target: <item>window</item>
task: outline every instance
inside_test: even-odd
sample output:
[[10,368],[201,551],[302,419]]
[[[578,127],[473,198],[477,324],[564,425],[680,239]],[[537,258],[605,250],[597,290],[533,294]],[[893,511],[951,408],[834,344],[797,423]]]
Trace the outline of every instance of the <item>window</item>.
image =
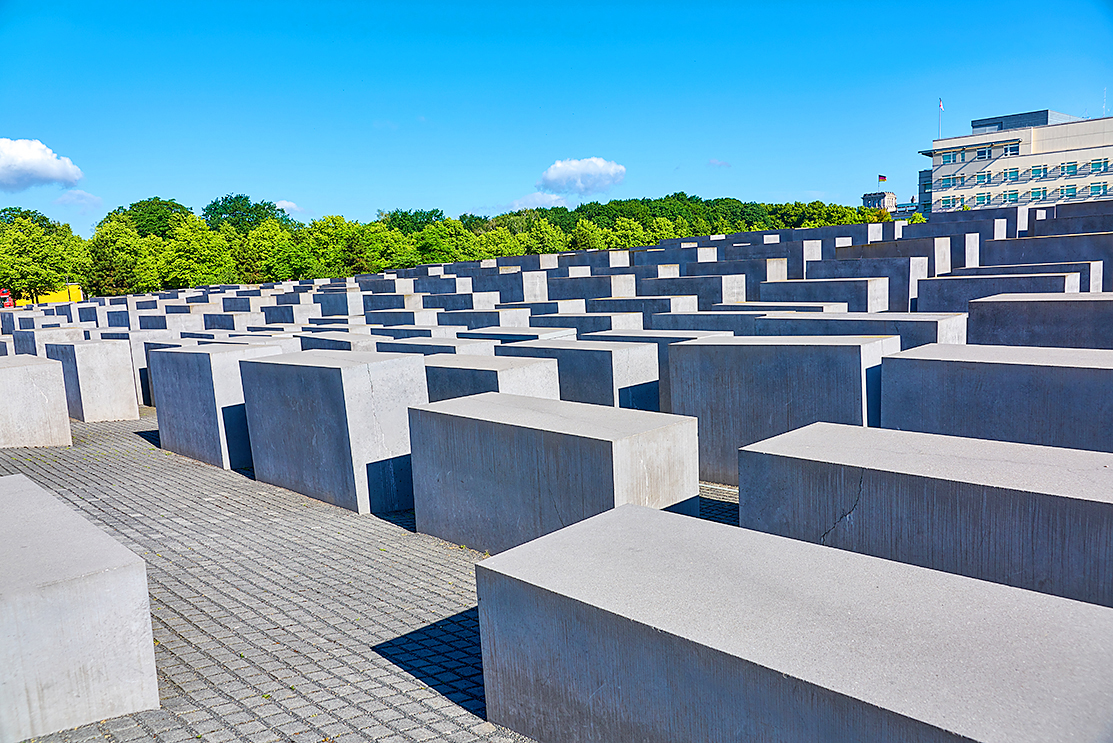
[[961,162],[965,162],[965,151],[960,151],[958,152],[950,152],[942,154],[942,164],[955,164]]
[[1107,172],[1109,168],[1109,163],[1108,159],[1092,160],[1090,166],[1090,173],[1098,173]]
[[1099,196],[1107,194],[1107,183],[1096,183],[1090,185],[1090,196]]
[[1002,154],[1005,156],[1015,156],[1019,155],[1019,143],[1015,143],[1011,144],[1006,144],[1003,148]]
[[1060,164],[1060,174],[1064,176],[1075,176],[1077,173],[1077,162],[1068,162]]
[[949,208],[956,208],[964,205],[964,197],[944,197],[942,200],[942,207],[946,209]]
[[941,188],[948,188],[962,186],[965,184],[965,176],[946,176],[941,179]]
[[991,193],[985,192],[976,194],[976,205],[985,205],[990,203],[992,198]]
[[1075,197],[1077,192],[1076,186],[1065,186],[1060,188],[1060,198],[1068,198]]
[[1002,194],[1003,198],[1006,203],[1014,202],[1018,202],[1019,198],[1018,190],[1013,190],[1011,191],[1007,191]]
[[983,171],[983,172],[976,174],[976,183],[980,185],[992,183],[992,177],[990,171]]
[[1033,188],[1030,193],[1030,200],[1034,201],[1045,200],[1047,197],[1047,188]]
[[991,159],[992,155],[992,147],[986,147],[982,148],[978,148],[976,152],[976,160],[987,160]]
[[1013,168],[1002,171],[1003,178],[1007,181],[1019,181],[1019,173],[1017,168]]
[[1047,177],[1047,171],[1048,169],[1046,165],[1038,165],[1032,167],[1031,178],[1043,178]]

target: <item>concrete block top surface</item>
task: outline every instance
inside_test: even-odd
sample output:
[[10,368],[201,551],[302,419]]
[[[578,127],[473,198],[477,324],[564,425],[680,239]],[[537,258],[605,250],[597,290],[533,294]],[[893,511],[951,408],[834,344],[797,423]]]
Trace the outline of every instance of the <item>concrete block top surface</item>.
[[841,335],[819,336],[771,336],[718,336],[685,341],[676,345],[691,346],[729,346],[733,347],[744,346],[862,346],[894,339],[899,349],[899,337],[888,335]]
[[489,392],[471,396],[456,398],[414,407],[420,410],[518,427],[605,441],[613,441],[650,431],[677,425],[689,425],[692,417],[551,399]]
[[343,369],[384,362],[403,360],[421,365],[423,358],[417,355],[400,353],[372,352],[318,349],[276,355],[251,360],[258,363]]
[[533,366],[554,364],[556,360],[539,358],[450,354],[434,354],[423,357],[427,367],[501,371],[526,368]]
[[1113,610],[1102,607],[629,504],[572,525],[477,563],[477,572],[491,571],[589,606],[942,729],[971,740],[1022,743],[1053,740],[1108,741],[1113,716]]
[[842,312],[804,313],[789,311],[776,311],[765,313],[764,318],[816,321],[858,320],[895,321],[909,321],[934,322],[964,317],[966,313],[895,312]]
[[5,514],[0,526],[0,580],[0,599],[7,599],[16,594],[36,590],[47,585],[63,583],[94,574],[143,563],[142,559],[65,504],[58,498],[23,475],[0,476],[0,511]]
[[618,330],[600,331],[584,334],[580,340],[601,341],[628,342],[651,341],[676,339],[678,341],[699,339],[711,337],[733,337],[731,331],[701,330],[671,330],[667,329],[659,330],[650,329],[634,330]]
[[268,354],[281,354],[282,350],[278,345],[269,346],[264,343],[206,343],[199,345],[192,345],[153,350],[152,353],[181,355],[182,354],[192,354],[212,356],[236,356],[245,357],[264,356]]
[[1052,292],[1050,293],[1011,293],[999,294],[970,300],[968,301],[976,303],[1005,302],[1049,302],[1064,303],[1113,302],[1113,292],[1094,292],[1066,293]]
[[1113,369],[1113,350],[1105,349],[958,344],[927,344],[891,355],[895,358],[995,364],[1005,364],[1102,369]]
[[820,422],[743,447],[744,451],[808,460],[1025,492],[1036,492],[1102,503],[1113,503],[1113,453],[876,428]]
[[37,366],[54,366],[61,367],[61,362],[40,356],[20,354],[18,355],[0,356],[0,370],[7,368]]

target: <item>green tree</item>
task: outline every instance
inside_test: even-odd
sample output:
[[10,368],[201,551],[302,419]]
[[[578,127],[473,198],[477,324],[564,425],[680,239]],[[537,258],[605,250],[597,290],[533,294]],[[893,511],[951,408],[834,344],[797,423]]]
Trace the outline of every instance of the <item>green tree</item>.
[[427,263],[440,263],[478,260],[488,257],[481,252],[477,236],[466,228],[459,220],[446,219],[429,224],[413,236],[415,265]]
[[917,224],[926,223],[928,220],[920,211],[915,211],[908,220],[908,224]]
[[607,248],[610,231],[600,227],[588,219],[580,219],[576,224],[571,236],[569,248],[573,250],[603,249]]
[[408,235],[422,231],[427,227],[446,220],[445,213],[441,209],[408,211],[406,210],[396,209],[389,212],[378,211],[378,221],[382,222],[406,235]]
[[69,226],[48,220],[50,227],[44,227],[40,220],[30,216],[14,216],[10,222],[1,222],[0,237],[0,287],[8,288],[15,299],[29,299],[35,303],[42,295],[59,290],[66,282],[75,281],[84,284],[89,264],[88,252],[82,239],[72,234]]
[[645,231],[641,224],[634,220],[626,217],[618,217],[615,221],[613,229],[608,237],[608,249],[625,249],[647,245],[647,239]]
[[676,224],[667,217],[654,217],[646,231],[646,236],[647,244],[658,244],[661,240],[675,238],[684,236],[677,232]]
[[300,224],[272,202],[263,200],[254,203],[246,194],[228,194],[209,203],[202,211],[202,217],[210,229],[217,230],[222,224],[227,223],[239,233],[245,235],[268,219],[272,219],[290,230],[296,230]]
[[165,281],[167,288],[183,288],[195,286],[236,282],[236,263],[226,237],[219,229],[213,230],[201,219],[191,214],[185,215],[172,216],[170,237],[167,241],[166,277]]
[[520,239],[505,227],[496,227],[478,235],[478,246],[480,253],[486,256],[495,258],[500,257],[520,255],[526,252],[525,246]]
[[525,252],[529,254],[544,253],[555,253],[567,250],[569,243],[569,237],[559,228],[553,225],[546,218],[542,218],[533,223],[528,231],[518,236]]
[[141,236],[130,219],[124,214],[112,214],[98,224],[95,234],[87,243],[90,259],[86,288],[88,293],[95,296],[150,292],[161,289],[166,268],[167,249],[165,241],[155,234]]
[[109,220],[121,216],[125,216],[130,219],[138,235],[142,237],[154,235],[164,239],[169,236],[171,228],[171,217],[176,214],[182,215],[193,213],[191,209],[179,203],[173,199],[165,200],[156,196],[133,203],[127,207],[118,207],[107,215],[97,227]]

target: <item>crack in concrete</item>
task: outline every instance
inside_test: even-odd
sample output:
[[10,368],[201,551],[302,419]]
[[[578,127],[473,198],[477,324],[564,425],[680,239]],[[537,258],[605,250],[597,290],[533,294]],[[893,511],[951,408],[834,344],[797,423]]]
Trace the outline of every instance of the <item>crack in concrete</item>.
[[837,519],[833,525],[820,537],[819,544],[826,544],[827,537],[846,519],[855,511],[859,504],[863,490],[865,469],[863,467],[860,471],[860,477],[855,500],[851,507]]

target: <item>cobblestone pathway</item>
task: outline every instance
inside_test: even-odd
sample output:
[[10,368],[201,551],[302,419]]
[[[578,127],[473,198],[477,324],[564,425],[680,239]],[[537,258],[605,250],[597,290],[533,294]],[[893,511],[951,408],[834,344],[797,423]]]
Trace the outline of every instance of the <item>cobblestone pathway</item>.
[[[344,743],[352,741],[527,741],[521,736],[485,721],[473,564],[483,555],[413,531],[413,511],[381,517],[363,516],[158,449],[156,414],[148,407],[139,422],[88,424],[73,421],[73,448],[0,450],[0,474],[22,473],[57,494],[146,560],[162,708],[89,725],[40,739],[56,743],[112,739],[121,743],[154,739],[161,741]],[[711,486],[703,489],[701,501],[706,518],[737,523],[737,493]]]

